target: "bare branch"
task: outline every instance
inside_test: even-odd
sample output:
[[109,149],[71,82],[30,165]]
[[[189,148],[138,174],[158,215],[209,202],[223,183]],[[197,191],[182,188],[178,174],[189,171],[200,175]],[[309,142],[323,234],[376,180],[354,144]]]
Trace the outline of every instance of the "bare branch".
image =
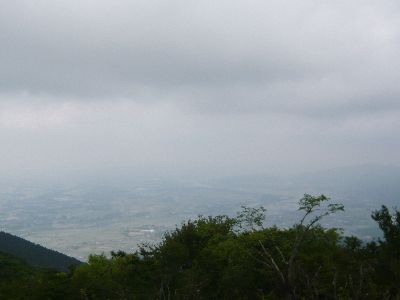
[[284,256],[282,252],[278,246],[275,246],[276,251],[277,250],[281,257],[282,262],[285,262],[283,263],[288,264],[288,262]]
[[284,274],[282,272],[271,255],[265,248],[261,241],[260,240],[258,241],[264,253],[270,261],[275,270],[278,274],[280,277],[282,281],[282,283],[284,283],[286,282]]

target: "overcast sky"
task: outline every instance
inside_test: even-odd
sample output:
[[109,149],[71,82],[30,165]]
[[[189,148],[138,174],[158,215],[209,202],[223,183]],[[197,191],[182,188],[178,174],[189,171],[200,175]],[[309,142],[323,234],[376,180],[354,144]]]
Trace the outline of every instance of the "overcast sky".
[[138,1],[68,0],[0,1],[0,155],[1,177],[25,174],[56,174],[65,172],[124,169],[153,176],[176,175],[220,176],[237,174],[298,172],[364,163],[400,164],[400,1],[383,0],[247,1],[224,0]]

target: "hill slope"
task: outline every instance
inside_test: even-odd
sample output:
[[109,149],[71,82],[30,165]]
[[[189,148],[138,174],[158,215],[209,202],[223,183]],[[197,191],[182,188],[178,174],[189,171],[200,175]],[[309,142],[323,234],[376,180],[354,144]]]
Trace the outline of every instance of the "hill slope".
[[53,250],[48,249],[42,246],[38,245],[26,240],[8,233],[0,231],[0,251],[2,252],[11,254],[24,260],[30,264],[34,266],[57,269],[57,270],[64,271],[68,270],[68,266],[83,264],[78,260]]

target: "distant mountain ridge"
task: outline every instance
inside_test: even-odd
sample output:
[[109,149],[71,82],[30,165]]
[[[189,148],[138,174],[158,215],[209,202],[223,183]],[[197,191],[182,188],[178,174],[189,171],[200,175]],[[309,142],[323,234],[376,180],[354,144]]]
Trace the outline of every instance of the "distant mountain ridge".
[[70,266],[74,266],[82,264],[82,262],[74,258],[61,253],[54,250],[48,249],[40,245],[36,244],[24,239],[8,233],[0,231],[0,252],[8,253],[25,261],[31,265],[39,267],[50,268],[55,269],[61,271],[67,271]]
[[379,204],[394,205],[399,202],[400,192],[400,167],[392,165],[390,166],[368,164],[370,165],[361,165],[338,168],[312,173],[306,174],[296,177],[293,181],[295,186],[299,190],[307,191],[307,186],[316,192],[327,193],[331,196],[340,196],[344,198],[368,200],[372,200]]
[[400,167],[395,165],[364,164],[330,169],[283,177],[276,177],[268,175],[253,175],[229,177],[216,180],[211,184],[216,187],[222,187],[230,189],[253,191],[257,191],[279,195],[283,192],[284,194],[299,195],[305,192],[314,194],[323,193],[333,197],[349,198],[353,200],[363,200],[367,199],[375,201],[380,204],[394,205],[398,203],[400,195]]

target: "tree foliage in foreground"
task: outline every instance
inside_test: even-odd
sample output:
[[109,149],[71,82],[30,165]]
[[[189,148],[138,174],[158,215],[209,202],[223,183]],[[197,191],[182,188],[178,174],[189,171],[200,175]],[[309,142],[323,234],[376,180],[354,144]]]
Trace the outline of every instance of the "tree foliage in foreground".
[[202,217],[185,222],[174,230],[166,233],[162,241],[155,245],[142,245],[136,253],[112,252],[110,258],[103,255],[91,255],[87,264],[76,267],[67,273],[39,270],[19,266],[20,272],[3,272],[4,267],[0,264],[0,295],[7,299],[400,299],[400,210],[391,212],[385,205],[371,215],[383,232],[383,239],[376,242],[365,243],[356,237],[344,237],[339,230],[321,227],[319,221],[326,216],[343,210],[342,204],[332,204],[326,196],[312,196],[306,194],[299,202],[300,220],[290,228],[264,227],[264,208],[245,208],[234,218],[228,216]]

